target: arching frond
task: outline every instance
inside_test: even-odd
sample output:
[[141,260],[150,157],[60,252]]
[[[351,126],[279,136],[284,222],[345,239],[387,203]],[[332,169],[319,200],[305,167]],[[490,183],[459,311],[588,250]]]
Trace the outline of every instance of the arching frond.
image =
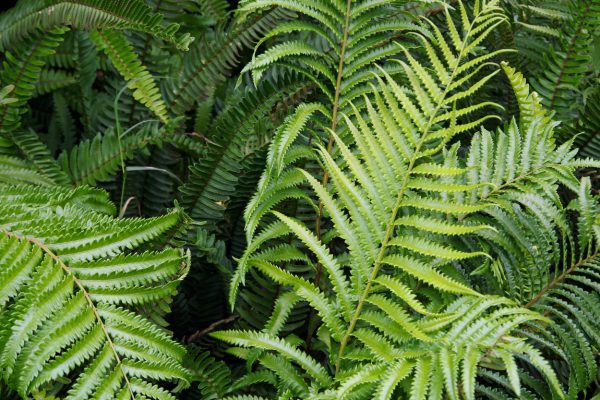
[[116,68],[128,83],[128,87],[132,90],[134,98],[146,106],[163,122],[168,122],[167,110],[160,91],[147,69],[137,58],[132,47],[122,33],[112,30],[107,30],[103,31],[93,31],[91,37],[98,47],[106,53]]
[[39,31],[37,36],[23,43],[20,48],[18,54],[6,53],[7,59],[0,74],[0,85],[4,87],[11,84],[14,88],[11,92],[11,98],[16,100],[0,105],[0,131],[5,131],[9,132],[17,129],[20,125],[20,116],[26,111],[23,107],[34,94],[35,87],[35,83],[39,78],[47,55],[52,54],[61,41],[64,34],[68,29],[63,27],[59,27],[43,34]]

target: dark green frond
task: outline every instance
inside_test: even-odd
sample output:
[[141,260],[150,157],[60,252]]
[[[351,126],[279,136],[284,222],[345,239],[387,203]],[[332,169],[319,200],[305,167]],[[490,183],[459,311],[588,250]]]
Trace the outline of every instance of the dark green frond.
[[4,49],[30,36],[35,35],[37,29],[45,31],[66,25],[77,28],[90,29],[132,29],[150,33],[163,39],[182,49],[187,49],[193,39],[189,34],[177,35],[178,24],[164,25],[162,16],[153,12],[142,0],[20,0],[16,6],[0,16],[0,49]]
[[146,124],[137,131],[122,133],[120,141],[115,130],[108,130],[103,134],[99,134],[93,138],[82,142],[70,151],[61,153],[58,160],[62,170],[66,172],[75,185],[93,184],[99,181],[107,181],[119,168],[122,160],[130,159],[137,151],[145,149],[149,144],[161,142],[161,136],[167,134],[164,130],[159,129],[155,124]]
[[0,131],[14,131],[19,127],[21,116],[26,111],[24,107],[27,102],[35,93],[35,84],[39,79],[46,56],[53,53],[62,40],[64,33],[69,29],[61,27],[44,33],[38,31],[36,36],[24,42],[20,47],[18,53],[12,54],[9,50],[5,55],[6,59],[0,74],[0,86],[14,85],[14,89],[11,93],[11,97],[18,100],[0,106]]

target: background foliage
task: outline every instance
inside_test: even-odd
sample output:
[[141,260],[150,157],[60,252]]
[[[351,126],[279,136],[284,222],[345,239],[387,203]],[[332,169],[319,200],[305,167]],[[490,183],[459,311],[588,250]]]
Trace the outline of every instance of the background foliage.
[[597,196],[600,140],[600,2],[596,0],[408,1],[396,0],[21,0],[4,4],[0,19],[0,322],[0,398],[303,399],[480,398],[579,399],[600,397],[598,362],[600,345],[600,225]]

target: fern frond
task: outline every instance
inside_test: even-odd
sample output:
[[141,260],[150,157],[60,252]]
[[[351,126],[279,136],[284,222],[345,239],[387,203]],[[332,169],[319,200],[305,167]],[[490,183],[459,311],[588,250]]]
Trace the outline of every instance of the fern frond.
[[312,81],[331,104],[332,119],[330,126],[335,127],[339,121],[338,111],[348,110],[351,101],[357,100],[366,92],[371,92],[368,82],[373,79],[373,74],[381,75],[381,71],[373,66],[378,62],[390,73],[400,72],[393,64],[387,65],[383,61],[394,58],[404,51],[393,41],[403,41],[408,32],[419,32],[423,35],[430,36],[429,31],[404,15],[403,5],[387,1],[379,2],[362,1],[345,3],[341,2],[311,1],[304,3],[293,1],[265,1],[247,0],[240,3],[240,14],[246,17],[276,7],[289,10],[304,16],[303,20],[281,24],[269,30],[258,43],[254,53],[263,43],[274,42],[262,53],[255,56],[242,72],[249,72],[256,84],[267,71],[277,68],[292,70]]
[[288,18],[290,14],[280,9],[275,9],[246,22],[234,20],[230,22],[219,25],[211,40],[200,41],[192,47],[190,52],[184,57],[182,70],[178,78],[167,83],[168,87],[166,92],[169,108],[179,115],[192,108],[195,103],[205,99],[214,91],[216,87],[239,62],[240,53],[245,48],[251,47],[258,37],[277,23]]
[[150,109],[161,121],[165,123],[169,121],[165,103],[162,99],[162,95],[153,78],[147,69],[138,59],[131,45],[122,33],[114,30],[105,30],[103,31],[93,31],[90,37],[95,42],[99,49],[104,51],[109,57],[113,64],[128,83],[128,88],[132,89],[134,98]]
[[54,69],[43,69],[40,74],[39,79],[35,83],[36,88],[33,97],[39,96],[75,84],[77,81],[76,76],[66,71]]
[[600,6],[594,1],[573,1],[570,5],[573,9],[569,13],[569,22],[561,24],[561,31],[558,48],[550,47],[544,55],[545,64],[541,71],[540,77],[531,78],[532,85],[543,98],[545,106],[550,110],[557,112],[557,117],[563,120],[567,120],[571,117],[576,115],[578,102],[573,99],[580,96],[580,84],[584,77],[589,64],[593,40],[593,33],[594,27],[600,17]]
[[25,183],[42,185],[43,186],[49,186],[55,183],[50,177],[32,169],[29,163],[19,158],[10,156],[0,155],[0,179],[4,182],[15,184]]
[[126,160],[132,157],[137,151],[145,149],[150,144],[160,142],[164,132],[154,124],[145,124],[138,132],[129,133],[122,137],[120,143],[114,130],[109,130],[103,134],[98,134],[92,139],[82,141],[70,151],[61,153],[57,161],[63,170],[70,178],[75,185],[93,184],[99,181],[106,181],[119,169],[121,157]]
[[[174,398],[169,392],[156,386],[155,382],[166,380],[176,382],[182,387],[189,385],[190,375],[181,365],[185,350],[170,339],[169,335],[149,321],[128,309],[130,305],[150,304],[160,299],[172,297],[178,284],[187,272],[188,259],[181,252],[173,249],[156,252],[123,253],[125,249],[135,249],[170,229],[181,217],[180,210],[149,220],[118,220],[97,212],[76,201],[77,197],[98,196],[93,189],[44,189],[27,186],[7,186],[3,184],[3,202],[12,197],[11,206],[3,209],[0,216],[2,251],[0,290],[0,303],[4,308],[0,333],[1,352],[0,357],[4,380],[23,397],[61,380],[68,390],[67,398],[83,398],[94,396],[133,398],[140,396],[157,399]],[[91,224],[81,224],[84,218]]]
[[132,29],[149,33],[167,41],[184,50],[188,48],[193,39],[189,34],[177,35],[178,24],[163,25],[162,15],[154,13],[150,7],[140,0],[32,0],[18,2],[17,6],[2,14],[0,21],[0,48],[5,49],[26,38],[33,35],[38,29],[45,31],[66,25],[77,28],[90,29]]
[[230,391],[230,387],[232,383],[231,378],[231,372],[227,366],[221,361],[217,361],[206,352],[202,352],[197,348],[192,348],[188,353],[185,360],[185,365],[193,374],[195,379],[198,383],[199,394],[204,399],[221,399]]
[[237,190],[243,160],[253,152],[252,141],[258,142],[268,139],[258,137],[256,127],[259,123],[272,113],[277,103],[299,88],[300,84],[295,78],[290,78],[288,82],[282,81],[276,87],[268,82],[255,91],[248,90],[243,97],[232,102],[220,114],[214,125],[208,146],[208,154],[201,160],[190,167],[190,176],[187,183],[180,188],[183,194],[182,199],[182,204],[194,219],[216,222],[222,219],[230,198]]
[[[483,261],[488,254],[477,250],[461,251],[458,239],[468,241],[489,230],[489,224],[469,221],[460,213],[475,215],[488,209],[485,201],[464,201],[475,194],[482,200],[496,187],[486,172],[487,165],[470,159],[466,166],[456,163],[458,145],[445,148],[458,134],[481,124],[487,118],[465,121],[468,106],[460,103],[477,91],[498,72],[477,75],[489,56],[474,50],[504,18],[495,2],[480,4],[473,17],[464,17],[464,27],[451,26],[449,42],[434,24],[430,23],[436,42],[425,40],[445,74],[430,75],[408,49],[399,48],[407,59],[396,61],[406,77],[403,88],[382,68],[371,96],[365,96],[361,108],[351,107],[352,112],[342,116],[348,131],[343,137],[331,129],[334,150],[317,143],[315,154],[298,142],[311,122],[319,128],[318,114],[328,116],[328,110],[319,104],[303,104],[282,125],[271,144],[267,166],[245,214],[248,246],[232,279],[230,300],[234,299],[248,269],[255,268],[279,284],[292,288],[294,295],[312,305],[322,321],[318,334],[329,350],[333,384],[324,385],[324,377],[317,376],[314,365],[265,333],[241,331],[218,332],[212,335],[236,346],[255,348],[278,354],[304,364],[303,379],[312,379],[326,398],[391,398],[397,389],[403,393],[402,380],[425,379],[416,367],[415,359],[432,370],[428,373],[436,383],[419,391],[437,398],[444,392],[449,398],[475,398],[475,383],[480,363],[501,360],[499,355],[528,357],[537,371],[551,383],[558,397],[563,395],[556,374],[534,348],[524,344],[515,336],[516,328],[545,318],[502,297],[484,296],[472,288],[450,262]],[[308,182],[323,209],[330,231],[315,234],[310,225],[274,209],[286,199],[303,199],[296,190]],[[328,177],[321,182],[308,168],[291,168],[300,159],[303,163],[316,157]],[[293,270],[306,263],[309,268],[320,269],[322,275],[312,283]],[[318,19],[323,25],[336,6],[317,2],[309,12],[321,11]],[[289,253],[290,246],[275,244],[292,237],[292,246],[300,246],[311,258]],[[519,172],[525,174],[541,160],[522,157]],[[414,214],[421,201],[433,209],[422,217]],[[436,307],[433,298],[455,298],[448,307]],[[524,142],[543,153],[554,150],[541,147],[531,140]],[[570,158],[551,153],[554,163],[568,162]],[[331,246],[333,238],[340,239],[343,245]],[[304,5],[285,3],[307,12]],[[540,127],[535,120],[530,129],[533,133]],[[545,120],[548,133],[554,125]],[[477,136],[473,145],[479,150]]]
[[10,52],[6,52],[6,58],[0,76],[0,86],[14,85],[14,89],[11,94],[11,97],[18,100],[0,106],[0,131],[4,131],[8,132],[16,130],[20,125],[21,114],[26,111],[23,107],[33,95],[35,91],[35,83],[39,79],[46,56],[53,53],[55,49],[61,42],[64,34],[69,28],[59,27],[47,32],[37,32],[37,35],[24,43],[20,49],[19,54],[14,55]]

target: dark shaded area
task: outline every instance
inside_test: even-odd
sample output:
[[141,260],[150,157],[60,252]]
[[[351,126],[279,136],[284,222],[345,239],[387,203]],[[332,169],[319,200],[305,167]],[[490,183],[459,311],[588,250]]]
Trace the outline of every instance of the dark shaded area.
[[17,2],[17,0],[2,0],[0,3],[0,12],[5,11],[14,6]]

